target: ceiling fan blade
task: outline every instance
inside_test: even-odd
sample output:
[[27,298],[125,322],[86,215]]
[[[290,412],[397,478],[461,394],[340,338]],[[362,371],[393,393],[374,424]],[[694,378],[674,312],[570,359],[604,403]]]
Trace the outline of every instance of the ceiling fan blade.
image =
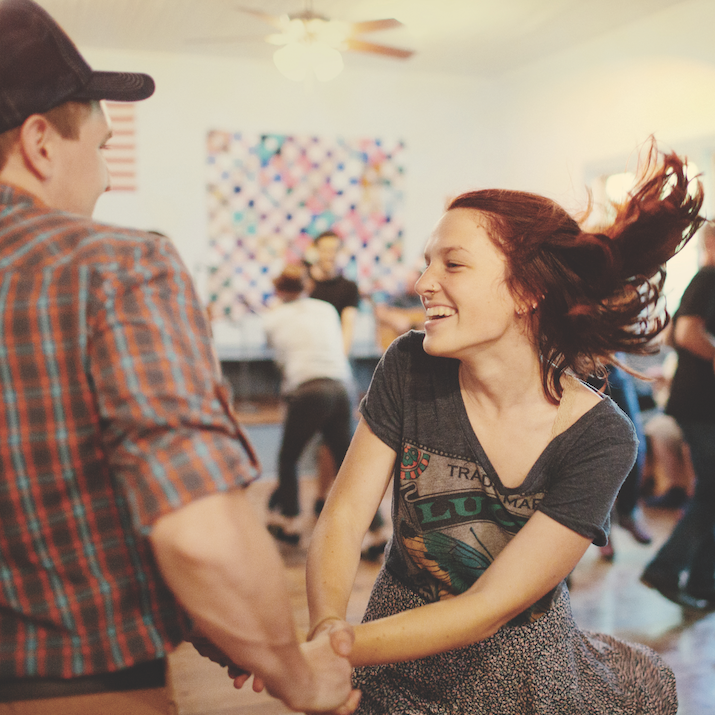
[[392,47],[366,42],[352,38],[348,38],[344,43],[345,49],[353,51],[372,53],[388,56],[401,59],[407,59],[413,55],[414,51]]
[[356,22],[350,23],[351,29],[351,34],[355,35],[383,30],[398,28],[403,26],[403,23],[396,19],[390,18],[370,21]]
[[263,36],[247,36],[249,35],[240,36],[234,35],[234,36],[195,38],[188,38],[183,41],[187,44],[227,44],[254,41],[260,41],[264,42],[268,39]]
[[252,15],[280,30],[284,29],[287,23],[287,17],[271,15],[258,10],[241,6],[235,6],[235,9],[241,12]]

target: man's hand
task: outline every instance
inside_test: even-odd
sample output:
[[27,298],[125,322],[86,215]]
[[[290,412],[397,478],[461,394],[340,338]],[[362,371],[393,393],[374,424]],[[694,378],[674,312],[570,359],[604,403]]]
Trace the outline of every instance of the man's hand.
[[[354,633],[351,625],[339,619],[331,619],[320,625],[313,637],[313,642],[301,644],[301,649],[312,670],[312,683],[307,683],[296,700],[288,704],[299,710],[312,713],[329,712],[335,715],[351,715],[359,705],[360,692],[351,688],[351,667],[347,658],[351,651],[354,640]],[[201,655],[220,665],[227,668],[229,677],[234,680],[234,687],[240,689],[251,676],[251,672],[235,664],[222,650],[206,637],[194,632],[187,638]],[[258,676],[254,676],[252,688],[256,693],[265,690],[265,682]]]
[[347,658],[351,651],[354,640],[353,627],[344,621],[331,619],[312,640],[300,646],[314,673],[314,683],[308,696],[308,701],[299,708],[308,713],[329,712],[335,715],[351,715],[359,705],[360,691],[352,689],[351,682],[352,668]]

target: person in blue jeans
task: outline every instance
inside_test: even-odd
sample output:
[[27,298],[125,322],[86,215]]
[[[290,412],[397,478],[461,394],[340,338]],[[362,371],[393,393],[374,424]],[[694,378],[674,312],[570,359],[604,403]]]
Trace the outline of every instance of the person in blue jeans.
[[677,419],[689,448],[696,477],[695,491],[669,538],[646,567],[641,577],[643,583],[659,591],[664,597],[687,608],[702,610],[715,610],[715,226],[708,224],[702,229],[703,265],[683,294],[680,306],[674,317],[673,337],[678,356],[678,366],[674,376],[666,412]]

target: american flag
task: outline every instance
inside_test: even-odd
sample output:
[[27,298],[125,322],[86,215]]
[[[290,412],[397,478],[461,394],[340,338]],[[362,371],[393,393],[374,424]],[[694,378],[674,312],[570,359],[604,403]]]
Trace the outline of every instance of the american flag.
[[136,136],[135,105],[130,102],[106,102],[107,108],[114,134],[107,144],[105,150],[105,156],[111,180],[111,191],[137,191],[136,162]]

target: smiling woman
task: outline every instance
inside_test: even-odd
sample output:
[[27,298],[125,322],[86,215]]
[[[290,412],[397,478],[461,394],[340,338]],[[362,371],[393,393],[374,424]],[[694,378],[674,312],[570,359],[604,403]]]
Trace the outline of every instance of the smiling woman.
[[456,209],[444,214],[427,246],[425,253],[427,267],[416,286],[426,310],[424,349],[428,354],[459,358],[468,354],[470,350],[494,344],[498,339],[507,351],[513,348],[512,342],[504,340],[507,331],[515,330],[515,337],[521,335],[523,322],[516,320],[517,306],[506,284],[506,258],[489,237],[486,229],[487,223],[478,212],[465,209]]
[[654,149],[640,185],[619,210],[612,226],[600,233],[586,233],[559,205],[538,195],[500,190],[470,192],[454,199],[426,245],[426,268],[416,287],[428,312],[424,332],[411,332],[394,342],[382,358],[361,408],[362,419],[312,538],[308,559],[308,591],[313,636],[344,619],[365,530],[392,479],[394,535],[351,654],[356,684],[363,692],[359,713],[462,713],[486,715],[551,715],[567,713],[676,713],[677,701],[673,674],[656,653],[641,645],[580,631],[573,621],[565,579],[591,543],[606,544],[612,503],[637,454],[634,428],[614,403],[587,387],[582,380],[615,361],[614,351],[643,352],[668,321],[659,310],[664,264],[701,225],[702,187],[690,191],[685,164],[675,155],[659,156]]

